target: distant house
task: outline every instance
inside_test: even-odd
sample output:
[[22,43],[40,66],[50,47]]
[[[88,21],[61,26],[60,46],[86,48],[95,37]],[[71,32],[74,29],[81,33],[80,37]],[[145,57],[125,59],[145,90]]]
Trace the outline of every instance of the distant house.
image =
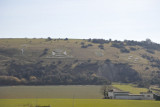
[[154,93],[150,92],[145,93],[143,92],[139,94],[130,94],[129,92],[119,91],[112,91],[114,90],[108,92],[108,97],[111,99],[121,99],[136,100],[153,100],[154,98],[153,99],[153,94]]

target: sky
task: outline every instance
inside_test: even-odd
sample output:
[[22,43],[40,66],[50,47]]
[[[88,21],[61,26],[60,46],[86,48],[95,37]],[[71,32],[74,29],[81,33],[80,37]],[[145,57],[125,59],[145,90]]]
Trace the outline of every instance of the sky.
[[134,40],[141,41],[147,39],[145,38],[150,38],[154,42],[160,43],[160,0],[0,0],[0,38],[45,38],[49,37],[56,38],[73,38],[80,39],[97,38],[102,39],[123,40]]

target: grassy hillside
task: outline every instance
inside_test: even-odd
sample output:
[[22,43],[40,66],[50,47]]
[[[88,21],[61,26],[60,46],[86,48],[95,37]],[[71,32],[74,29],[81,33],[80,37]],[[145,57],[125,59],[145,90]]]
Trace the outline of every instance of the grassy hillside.
[[159,62],[160,64],[160,51],[159,44],[156,44],[149,41],[138,42],[134,41],[122,41],[100,40],[93,40],[63,39],[30,39],[24,38],[22,39],[0,39],[0,82],[4,84],[40,84],[96,84],[111,83],[108,81],[125,82],[139,82],[141,86],[152,84],[158,84],[160,71]]

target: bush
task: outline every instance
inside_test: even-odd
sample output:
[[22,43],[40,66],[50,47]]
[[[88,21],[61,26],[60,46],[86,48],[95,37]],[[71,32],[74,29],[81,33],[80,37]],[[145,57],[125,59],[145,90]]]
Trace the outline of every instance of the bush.
[[122,48],[124,48],[124,44],[122,43],[112,43],[112,45],[110,46],[121,49]]
[[104,49],[104,47],[101,43],[98,47],[101,49]]
[[155,54],[155,51],[150,49],[147,49],[146,51],[152,54]]
[[47,41],[51,41],[52,39],[53,38],[49,37],[48,36]]
[[87,48],[89,46],[85,45],[82,45],[81,48]]
[[106,63],[110,63],[112,61],[110,59],[106,59],[105,62]]
[[68,40],[68,38],[63,39],[66,40]]
[[94,46],[92,44],[88,44],[88,46]]
[[103,39],[93,39],[92,42],[95,43],[104,44],[106,41]]
[[123,53],[129,53],[130,51],[125,48],[123,48],[119,50]]
[[136,48],[132,47],[130,47],[131,52],[132,51],[136,51]]

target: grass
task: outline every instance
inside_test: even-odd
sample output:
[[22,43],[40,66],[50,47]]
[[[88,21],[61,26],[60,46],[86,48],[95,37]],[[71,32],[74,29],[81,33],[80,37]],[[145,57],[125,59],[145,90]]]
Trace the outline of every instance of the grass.
[[0,102],[0,107],[29,107],[29,105],[35,105],[46,106],[50,105],[52,107],[159,107],[160,103],[160,102],[156,101],[135,100],[113,100],[97,99],[1,99]]
[[128,91],[133,94],[139,94],[141,92],[146,92],[149,90],[146,88],[141,88],[134,86],[136,85],[130,84],[113,84],[112,86],[119,89],[124,91]]
[[[47,48],[49,49],[48,54],[40,58],[42,60],[48,56],[49,56],[53,55],[50,53],[55,49],[61,49],[66,50],[68,55],[73,56],[73,58],[80,60],[89,60],[87,59],[96,60],[104,60],[109,59],[113,62],[118,63],[116,62],[126,63],[130,64],[136,71],[140,72],[145,70],[146,66],[149,66],[150,70],[146,73],[148,76],[148,72],[151,71],[157,71],[158,69],[151,67],[147,60],[141,57],[140,55],[146,54],[146,51],[140,47],[138,46],[135,47],[139,49],[135,51],[130,51],[130,53],[120,53],[119,49],[112,47],[111,48],[111,43],[107,44],[103,44],[104,46],[104,50],[98,48],[98,46],[99,44],[92,43],[87,41],[88,40],[76,39],[70,39],[66,41],[62,40],[55,39],[51,41],[46,41],[46,39],[38,39],[17,38],[13,39],[0,39],[0,48],[3,48],[8,49],[13,48],[17,49],[17,53],[14,54],[15,59],[23,59],[25,56],[28,62],[29,59],[32,63],[34,60],[38,60],[40,55],[46,47]],[[81,48],[81,42],[83,42],[86,44],[84,45],[90,44],[94,45],[93,46],[86,48]],[[159,57],[160,52],[159,52],[155,51],[157,52],[152,56],[156,57]],[[22,57],[21,53],[21,50],[19,50],[23,48],[24,50],[24,54]],[[134,57],[130,60],[128,60],[128,56],[132,56]],[[139,58],[139,59],[135,64],[134,60],[135,58]],[[12,60],[8,58],[3,60]],[[101,56],[102,55],[97,55],[97,53],[100,54],[104,54]],[[0,61],[1,64],[3,62],[1,61]],[[46,63],[48,62],[43,62]]]
[[0,99],[13,99],[18,98],[16,99],[25,98],[56,98],[60,99],[63,98],[72,99],[74,96],[74,98],[83,99],[99,99],[103,98],[103,96],[100,91],[101,91],[101,86],[91,85],[84,85],[86,86],[78,85],[71,85],[63,86],[65,85],[62,85],[58,86],[8,86],[0,87]]

